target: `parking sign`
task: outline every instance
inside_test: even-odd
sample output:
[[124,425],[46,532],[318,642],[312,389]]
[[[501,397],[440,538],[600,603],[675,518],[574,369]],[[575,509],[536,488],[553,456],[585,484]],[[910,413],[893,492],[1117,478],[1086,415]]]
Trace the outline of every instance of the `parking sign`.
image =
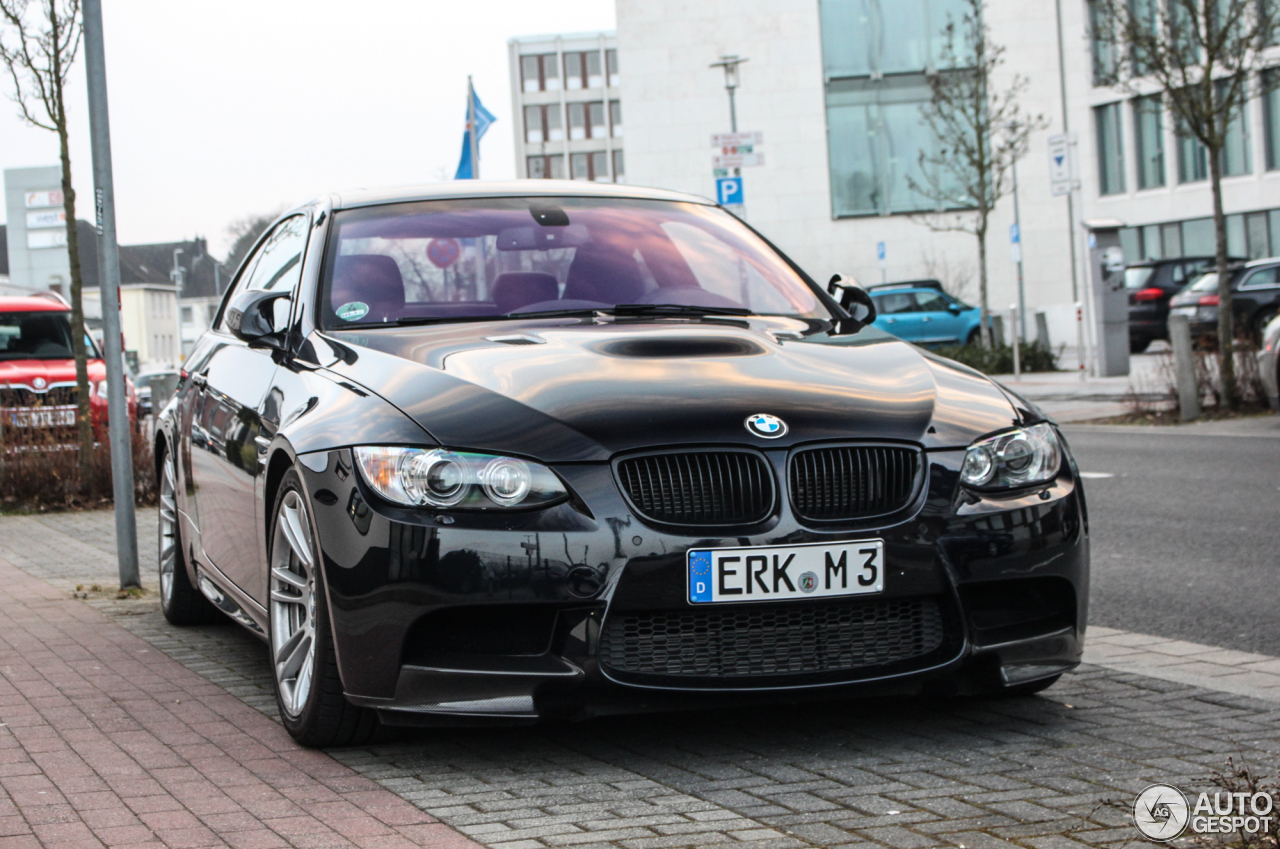
[[742,205],[744,201],[742,177],[724,177],[717,179],[717,197],[720,205]]

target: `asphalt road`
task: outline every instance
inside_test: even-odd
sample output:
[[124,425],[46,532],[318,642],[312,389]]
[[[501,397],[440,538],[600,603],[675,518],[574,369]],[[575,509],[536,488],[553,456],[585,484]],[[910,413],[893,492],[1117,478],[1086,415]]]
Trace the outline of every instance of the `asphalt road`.
[[1082,472],[1111,473],[1115,476],[1085,480],[1092,535],[1091,624],[1236,649],[1280,656],[1280,438],[1176,434],[1161,428],[1134,428],[1131,434],[1076,425],[1065,430]]

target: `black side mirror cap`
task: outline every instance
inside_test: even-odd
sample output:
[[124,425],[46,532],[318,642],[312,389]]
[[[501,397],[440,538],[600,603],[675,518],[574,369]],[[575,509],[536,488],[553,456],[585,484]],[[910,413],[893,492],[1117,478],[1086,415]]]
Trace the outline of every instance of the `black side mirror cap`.
[[252,345],[279,348],[282,344],[273,325],[274,302],[280,299],[289,297],[289,292],[275,292],[268,290],[249,290],[236,295],[227,306],[225,324],[228,330],[239,339]]
[[873,323],[878,313],[871,297],[854,278],[836,274],[831,279],[828,284],[828,293],[834,297],[838,297],[840,305],[852,318],[864,325]]

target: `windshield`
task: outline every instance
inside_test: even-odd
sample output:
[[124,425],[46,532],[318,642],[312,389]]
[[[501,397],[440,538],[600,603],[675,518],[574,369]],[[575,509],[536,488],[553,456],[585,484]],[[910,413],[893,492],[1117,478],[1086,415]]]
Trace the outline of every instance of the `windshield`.
[[1145,288],[1155,271],[1155,266],[1141,266],[1137,267],[1130,267],[1125,270],[1124,277],[1124,285],[1126,289],[1135,290]]
[[[72,358],[69,312],[62,311],[0,313],[0,360],[63,360]],[[96,358],[96,351],[90,340],[86,336],[86,348],[90,358]]]
[[707,205],[611,198],[557,198],[549,197],[431,201],[382,206],[338,212],[329,244],[321,298],[322,326],[335,329],[373,323],[491,318],[560,311],[609,309],[622,305],[667,305],[803,317],[831,317],[803,278],[772,249],[730,214]]

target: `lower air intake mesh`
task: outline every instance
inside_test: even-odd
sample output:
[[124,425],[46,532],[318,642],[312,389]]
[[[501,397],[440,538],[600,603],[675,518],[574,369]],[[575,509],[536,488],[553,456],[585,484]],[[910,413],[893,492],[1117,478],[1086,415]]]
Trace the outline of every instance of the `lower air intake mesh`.
[[847,671],[912,659],[931,653],[943,644],[944,630],[939,604],[933,598],[860,600],[784,607],[736,606],[688,610],[611,614],[605,622],[598,659],[608,669],[631,674],[707,678],[740,678]]

